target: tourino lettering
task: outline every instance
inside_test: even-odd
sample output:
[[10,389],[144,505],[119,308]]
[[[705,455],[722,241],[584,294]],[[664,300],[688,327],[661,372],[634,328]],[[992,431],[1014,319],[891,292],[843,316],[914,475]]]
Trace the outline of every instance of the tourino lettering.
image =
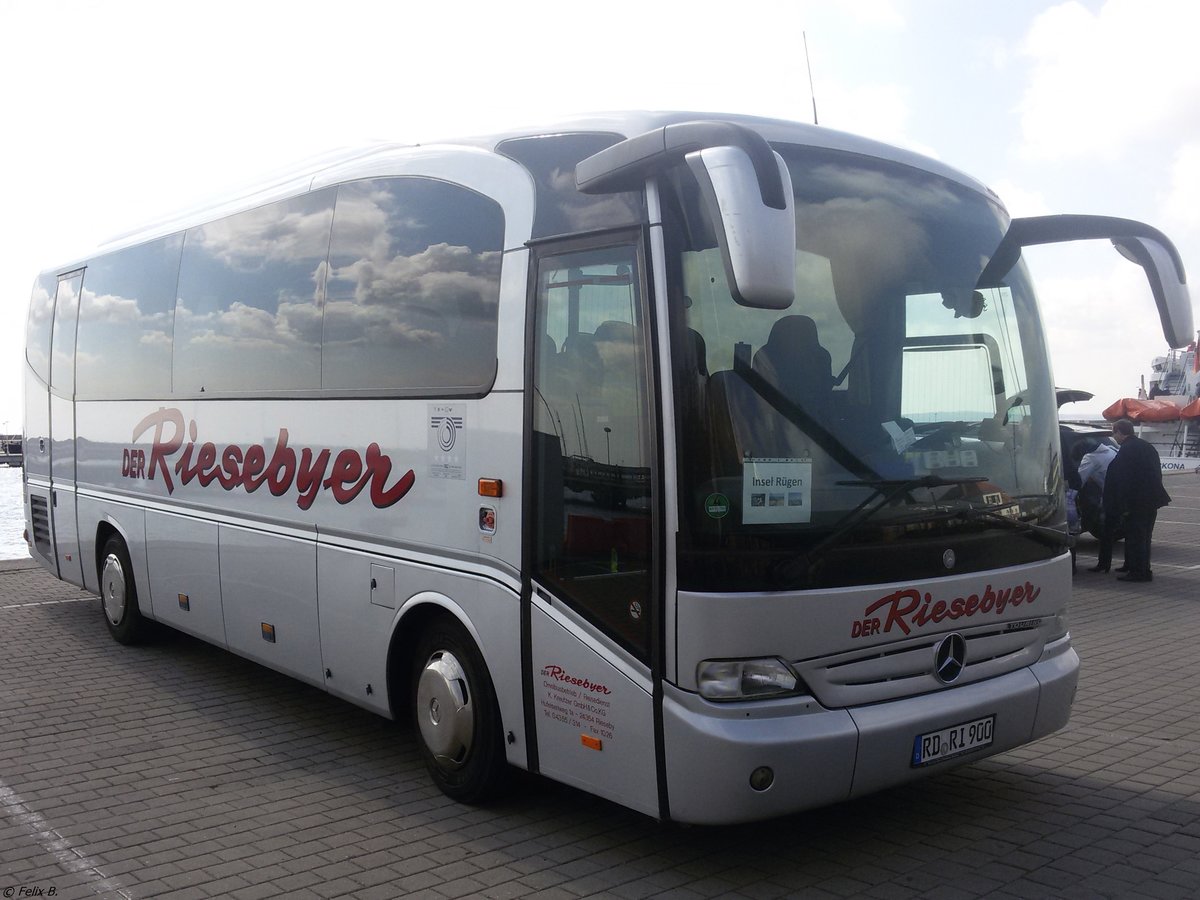
[[[175,477],[182,486],[194,481],[203,488],[216,482],[227,492],[239,487],[252,494],[265,484],[271,495],[279,497],[295,491],[297,507],[308,510],[321,490],[328,490],[339,505],[352,502],[366,487],[371,501],[376,508],[388,508],[403,498],[415,483],[415,472],[410,469],[389,486],[393,464],[377,443],[370,443],[364,454],[353,448],[341,449],[335,457],[331,449],[302,448],[299,453],[289,445],[289,430],[281,427],[270,459],[264,446],[255,444],[245,448],[230,444],[219,450],[213,442],[198,443],[197,421],[192,420],[187,427],[188,442],[184,444],[184,417],[179,409],[161,408],[140,421],[132,430],[135,443],[151,428],[155,429],[147,473],[143,451],[123,451],[123,476],[153,480],[159,475],[169,495],[175,491]],[[166,426],[172,427],[169,436],[165,435]]]
[[[1040,596],[1041,588],[1027,581],[1023,584],[997,589],[988,584],[982,595],[973,594],[948,601],[934,598],[930,592],[923,593],[913,588],[898,590],[870,604],[864,611],[863,617],[852,623],[852,638],[891,633],[894,629],[906,635],[927,624],[972,617],[979,614],[1002,614],[1007,608],[1031,604]],[[872,617],[876,613],[882,613],[882,617]]]

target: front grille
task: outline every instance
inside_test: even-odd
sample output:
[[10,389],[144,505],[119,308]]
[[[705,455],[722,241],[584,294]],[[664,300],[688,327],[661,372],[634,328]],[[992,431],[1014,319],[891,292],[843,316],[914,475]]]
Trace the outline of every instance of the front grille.
[[31,495],[29,499],[30,505],[31,527],[34,546],[40,554],[46,557],[52,556],[48,503],[46,498]]
[[[796,661],[792,664],[819,703],[828,708],[841,708],[913,696],[946,688],[934,673],[935,648],[947,634],[941,633],[891,644],[817,659]],[[968,683],[1008,673],[1032,664],[1040,658],[1045,642],[1045,630],[1040,619],[1023,623],[1018,627],[1008,624],[960,632],[966,640],[966,664],[955,685]]]

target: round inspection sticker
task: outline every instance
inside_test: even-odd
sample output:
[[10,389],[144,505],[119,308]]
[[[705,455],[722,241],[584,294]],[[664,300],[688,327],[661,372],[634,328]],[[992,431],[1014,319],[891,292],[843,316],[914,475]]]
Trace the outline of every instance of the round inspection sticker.
[[726,516],[730,510],[730,502],[727,496],[721,493],[712,493],[706,499],[704,503],[705,510],[708,516],[715,519],[720,519]]

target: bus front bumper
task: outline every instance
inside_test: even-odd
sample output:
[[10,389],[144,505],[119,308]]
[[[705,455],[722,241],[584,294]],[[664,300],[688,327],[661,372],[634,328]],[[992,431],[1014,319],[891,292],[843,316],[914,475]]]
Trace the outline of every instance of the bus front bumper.
[[[914,697],[851,709],[825,710],[810,697],[718,705],[666,684],[663,706],[666,772],[671,820],[697,824],[723,824],[766,819],[857,797],[1020,746],[1062,728],[1068,719],[1078,676],[1079,658],[1066,638],[1047,648],[1036,664],[995,678]],[[922,767],[913,764],[914,744],[921,736],[994,716],[990,744]],[[768,776],[761,770],[770,769],[770,786],[762,787]]]

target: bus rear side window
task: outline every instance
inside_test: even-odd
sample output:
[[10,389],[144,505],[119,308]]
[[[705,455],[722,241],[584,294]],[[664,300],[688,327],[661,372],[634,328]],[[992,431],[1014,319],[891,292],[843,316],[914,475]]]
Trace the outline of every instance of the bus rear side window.
[[111,253],[90,262],[86,271],[80,306],[76,359],[78,395],[81,399],[100,398],[162,397],[171,391],[172,329],[182,234],[178,234]]
[[57,286],[57,278],[51,274],[46,274],[39,277],[35,283],[30,303],[27,325],[26,344],[27,361],[34,372],[44,382],[49,382],[51,329],[54,312],[54,303]]
[[51,345],[52,349],[51,366],[51,386],[54,392],[64,397],[73,398],[75,387],[75,342],[82,275],[76,274],[59,282],[55,303],[54,324]]

